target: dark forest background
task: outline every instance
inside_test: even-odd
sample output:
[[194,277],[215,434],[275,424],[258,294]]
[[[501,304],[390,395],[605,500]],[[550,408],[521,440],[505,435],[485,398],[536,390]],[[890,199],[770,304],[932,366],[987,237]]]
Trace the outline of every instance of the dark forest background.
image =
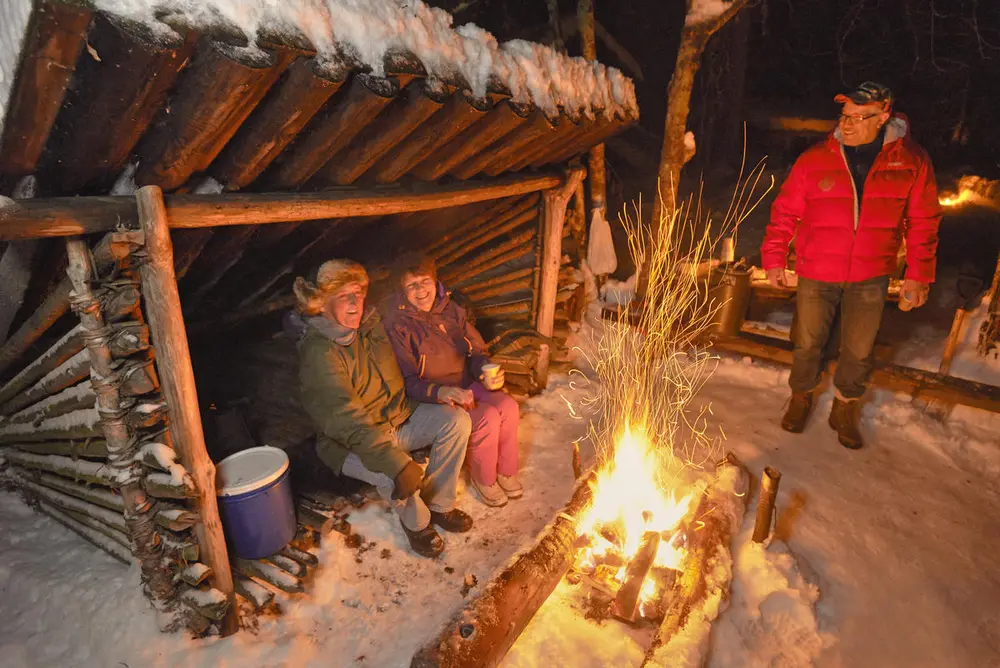
[[[914,137],[930,151],[939,170],[963,170],[996,177],[1000,171],[1000,0],[756,0],[712,39],[696,83],[689,124],[698,139],[699,152],[692,166],[699,173],[738,167],[742,149],[744,120],[752,122],[746,133],[749,157],[769,156],[769,164],[779,168],[804,147],[780,142],[753,120],[775,115],[834,119],[838,111],[832,96],[870,78],[886,84],[897,94],[897,108],[911,119]],[[663,130],[667,86],[673,70],[686,4],[683,0],[595,0],[598,59],[621,69],[635,80],[642,116],[640,127],[630,131],[633,144],[653,153],[654,166]],[[473,22],[493,32],[501,41],[521,37],[553,44],[555,37],[546,0],[438,0],[432,3],[453,12],[456,24]],[[575,27],[576,1],[557,1],[565,50],[571,55],[581,54]],[[623,57],[601,39],[601,27],[629,53]],[[609,155],[610,170],[623,161]]]

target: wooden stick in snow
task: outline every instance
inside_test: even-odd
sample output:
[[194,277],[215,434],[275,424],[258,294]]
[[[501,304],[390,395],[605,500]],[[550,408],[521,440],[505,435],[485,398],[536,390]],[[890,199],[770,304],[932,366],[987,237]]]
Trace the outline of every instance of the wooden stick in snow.
[[228,610],[221,624],[221,633],[225,636],[238,631],[238,608],[235,604],[233,581],[217,503],[215,483],[215,467],[207,452],[201,420],[197,393],[174,270],[172,247],[161,190],[154,186],[140,188],[136,195],[148,260],[139,268],[163,394],[170,411],[170,430],[174,445],[185,468],[195,482],[196,493],[195,506],[201,521],[196,530],[204,562],[213,570],[213,586],[224,594],[229,602]]
[[754,543],[763,543],[770,535],[774,511],[775,500],[781,477],[780,472],[770,467],[766,467],[763,472],[761,480],[761,486],[754,529],[752,537]]

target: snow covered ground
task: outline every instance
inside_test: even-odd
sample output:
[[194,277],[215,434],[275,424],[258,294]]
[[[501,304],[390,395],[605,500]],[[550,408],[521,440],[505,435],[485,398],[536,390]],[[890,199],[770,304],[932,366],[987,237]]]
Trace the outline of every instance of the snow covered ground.
[[[824,394],[804,435],[791,435],[777,427],[787,394],[787,371],[747,360],[723,359],[701,395],[714,406],[714,420],[725,428],[729,447],[757,474],[768,464],[783,472],[774,540],[764,548],[747,543],[753,519],[750,512],[733,546],[735,579],[729,607],[713,627],[711,667],[1000,666],[1000,577],[994,555],[1000,553],[1000,442],[1000,416],[958,408],[946,424],[936,420],[906,397],[876,391],[862,418],[868,446],[859,452],[843,449],[826,423],[831,393]],[[320,566],[308,594],[282,599],[283,616],[261,618],[255,632],[202,641],[158,634],[152,615],[136,584],[138,577],[55,523],[31,511],[13,494],[0,494],[0,615],[0,665],[7,666],[328,666],[407,666],[412,653],[463,603],[462,584],[470,573],[481,583],[467,595],[474,596],[493,571],[533,537],[566,501],[572,484],[568,444],[587,427],[566,408],[583,397],[562,375],[548,391],[523,407],[522,452],[528,496],[502,510],[489,510],[467,495],[461,502],[478,523],[471,534],[447,537],[449,550],[436,562],[409,556],[395,520],[374,504],[351,517],[355,530],[375,545],[361,554],[345,547],[338,533],[323,543]],[[563,583],[506,658],[504,666],[638,666],[650,635],[609,621],[600,626],[572,613],[574,590]],[[896,360],[935,368],[946,331],[918,329],[913,347],[901,350]],[[1000,384],[1000,365],[978,358],[968,340],[953,363],[956,373]],[[974,337],[976,314],[965,338]]]

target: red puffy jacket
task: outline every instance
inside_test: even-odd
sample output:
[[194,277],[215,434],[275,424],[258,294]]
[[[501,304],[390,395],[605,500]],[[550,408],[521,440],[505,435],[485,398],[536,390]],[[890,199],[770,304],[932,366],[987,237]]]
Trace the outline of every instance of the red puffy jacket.
[[904,116],[896,115],[887,123],[884,143],[868,174],[859,211],[856,191],[839,138],[838,128],[825,141],[810,148],[798,158],[774,203],[761,252],[764,269],[785,267],[790,243],[795,236],[797,274],[815,280],[830,282],[855,282],[895,273],[901,241],[905,235],[907,268],[905,278],[928,284],[934,281],[939,224],[941,215],[933,169],[926,152],[908,136],[908,122]]

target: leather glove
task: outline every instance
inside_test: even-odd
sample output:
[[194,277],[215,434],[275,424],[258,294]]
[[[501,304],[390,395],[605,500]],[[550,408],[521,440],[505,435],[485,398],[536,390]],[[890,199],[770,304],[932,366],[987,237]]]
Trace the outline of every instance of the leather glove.
[[411,459],[402,470],[397,475],[394,480],[394,487],[392,498],[396,500],[406,499],[419,491],[423,481],[424,474],[420,466],[413,461]]

